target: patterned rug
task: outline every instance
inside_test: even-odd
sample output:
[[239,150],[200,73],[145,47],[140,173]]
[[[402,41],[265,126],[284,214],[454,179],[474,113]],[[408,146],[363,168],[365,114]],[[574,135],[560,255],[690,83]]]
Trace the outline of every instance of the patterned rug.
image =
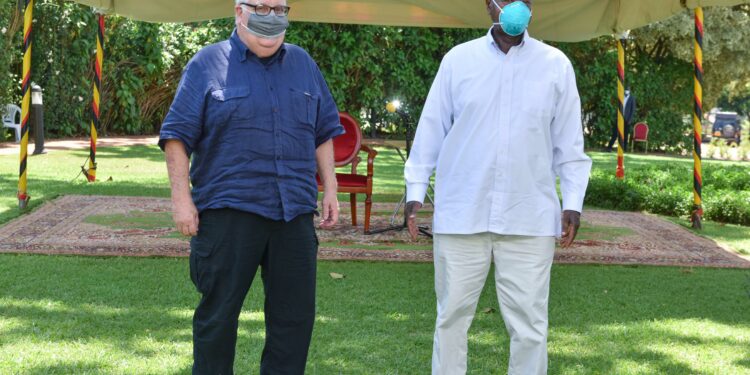
[[[42,206],[34,211],[0,227],[0,253],[72,254],[102,256],[186,256],[190,253],[188,239],[175,232],[172,225],[170,199],[138,197],[89,196],[64,196]],[[639,213],[589,210],[582,216],[583,224],[575,245],[567,249],[557,249],[555,261],[559,263],[604,264],[628,264],[741,268],[750,268],[750,261],[720,247],[712,241],[695,235],[683,228],[654,216]],[[408,233],[399,226],[403,220],[400,212],[393,218],[396,229],[373,235],[364,235],[362,225],[364,207],[358,207],[359,226],[352,227],[348,202],[341,201],[342,212],[339,224],[333,230],[318,230],[320,244],[319,259],[427,262],[432,262],[431,238],[422,235],[415,243],[409,240]],[[391,217],[396,204],[373,204],[371,230],[391,227]],[[419,224],[429,226],[432,217],[428,204],[419,217]]]

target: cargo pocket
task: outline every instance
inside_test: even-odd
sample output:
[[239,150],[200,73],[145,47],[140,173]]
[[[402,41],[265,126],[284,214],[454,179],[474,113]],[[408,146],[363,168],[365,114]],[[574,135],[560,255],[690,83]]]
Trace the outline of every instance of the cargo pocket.
[[195,236],[191,238],[190,246],[189,267],[191,280],[199,293],[205,293],[210,290],[210,285],[207,284],[207,279],[206,275],[208,270],[206,268],[208,264],[210,256],[213,254],[215,247],[211,240],[209,241],[204,237]]

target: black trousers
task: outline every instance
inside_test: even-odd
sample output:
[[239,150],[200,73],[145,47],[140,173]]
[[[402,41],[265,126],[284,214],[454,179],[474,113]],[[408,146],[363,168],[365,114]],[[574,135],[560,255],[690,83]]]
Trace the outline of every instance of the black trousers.
[[240,309],[260,265],[265,295],[264,309],[266,330],[266,338],[261,360],[260,374],[303,374],[305,367],[315,316],[315,298],[316,264],[318,244],[312,214],[301,215],[289,222],[271,220],[254,214],[230,209],[204,210],[200,216],[198,235],[191,239],[190,268],[191,279],[202,296],[193,318],[193,335],[194,355],[193,374],[232,374]]
[[[612,150],[613,145],[617,141],[619,137],[619,131],[616,122],[613,126],[612,135],[608,143],[607,148],[608,150]],[[631,124],[625,123],[624,126],[624,140],[623,151],[627,153],[629,136],[630,134]]]

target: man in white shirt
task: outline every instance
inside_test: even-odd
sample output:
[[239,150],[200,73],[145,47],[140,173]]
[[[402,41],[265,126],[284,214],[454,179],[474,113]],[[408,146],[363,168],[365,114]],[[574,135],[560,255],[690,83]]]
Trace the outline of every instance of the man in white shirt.
[[[425,103],[405,172],[407,187],[407,206],[405,213],[412,238],[417,236],[416,214],[422,204],[431,176],[435,170],[434,254],[437,313],[432,362],[432,374],[462,374],[466,372],[467,334],[491,264],[495,262],[495,282],[501,312],[511,339],[509,374],[545,374],[547,370],[547,338],[549,281],[556,237],[561,237],[561,247],[571,246],[576,234],[592,161],[584,154],[579,94],[572,65],[562,52],[533,38],[525,31],[531,16],[531,1],[506,1],[486,0],[487,10],[494,24],[486,36],[457,46],[445,55]],[[556,189],[556,177],[560,178],[563,214]]]

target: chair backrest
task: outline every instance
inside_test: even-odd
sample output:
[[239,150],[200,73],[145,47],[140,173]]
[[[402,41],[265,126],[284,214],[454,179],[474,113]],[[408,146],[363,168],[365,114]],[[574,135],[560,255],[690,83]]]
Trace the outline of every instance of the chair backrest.
[[339,112],[340,122],[346,133],[334,138],[333,142],[334,146],[334,156],[335,166],[338,167],[349,164],[357,155],[361,147],[362,135],[358,122],[350,115],[345,112]]
[[648,126],[646,123],[640,122],[634,125],[633,134],[633,139],[636,141],[643,141],[647,140],[648,134]]
[[21,108],[13,104],[9,104],[5,106],[2,115],[2,123],[6,124],[15,125],[20,125],[21,121]]

